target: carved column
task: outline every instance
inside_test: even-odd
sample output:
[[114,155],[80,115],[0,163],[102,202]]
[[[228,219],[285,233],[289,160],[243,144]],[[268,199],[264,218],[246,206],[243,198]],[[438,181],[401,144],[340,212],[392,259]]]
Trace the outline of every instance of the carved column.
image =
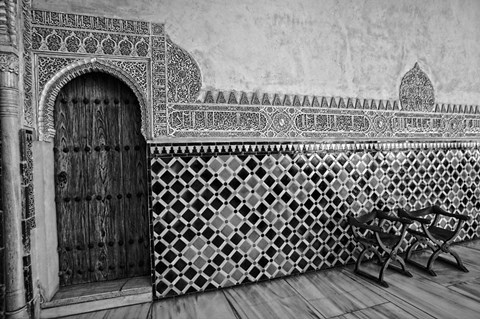
[[0,4],[0,130],[0,136],[2,148],[1,157],[2,175],[0,181],[4,218],[5,268],[5,318],[28,318],[29,314],[27,310],[25,295],[23,265],[23,253],[21,221],[22,217],[21,196],[20,153],[19,133],[20,125],[19,72],[19,56],[17,38],[17,29],[20,19],[17,15],[19,3],[15,0],[2,0]]
[[2,164],[1,192],[4,215],[5,265],[6,279],[5,286],[6,318],[28,318],[25,296],[23,265],[23,254],[21,220],[22,216],[21,203],[21,181],[19,167],[20,160],[19,147],[19,109],[18,72],[18,56],[13,52],[0,52],[0,115],[2,154],[1,158]]

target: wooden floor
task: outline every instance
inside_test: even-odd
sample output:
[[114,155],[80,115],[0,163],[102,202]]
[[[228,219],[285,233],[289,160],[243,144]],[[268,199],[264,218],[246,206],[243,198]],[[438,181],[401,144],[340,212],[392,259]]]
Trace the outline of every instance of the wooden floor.
[[147,276],[138,277],[126,278],[103,282],[101,284],[95,283],[78,284],[70,286],[62,287],[60,289],[51,300],[43,305],[44,306],[49,307],[74,303],[86,302],[87,301],[110,298],[118,296],[151,292],[151,279]]
[[209,319],[248,319],[259,318],[263,319],[304,318],[480,318],[480,240],[453,247],[461,255],[470,273],[464,273],[448,265],[437,262],[434,267],[438,274],[435,278],[409,265],[409,269],[413,274],[413,279],[388,270],[385,278],[391,287],[384,288],[353,274],[351,266],[312,273],[205,293],[191,295],[154,302],[90,313],[79,316],[63,318],[98,319],[114,318]]

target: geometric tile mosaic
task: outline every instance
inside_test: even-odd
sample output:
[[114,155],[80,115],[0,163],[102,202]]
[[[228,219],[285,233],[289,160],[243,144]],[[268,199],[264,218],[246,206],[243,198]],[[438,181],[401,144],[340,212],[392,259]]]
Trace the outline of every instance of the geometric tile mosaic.
[[[352,252],[356,249],[345,216],[350,211],[359,214],[375,207],[402,207],[408,210],[438,204],[450,211],[456,211],[473,217],[463,228],[458,240],[467,240],[479,237],[480,207],[480,149],[478,143],[431,143],[304,144],[300,143],[242,143],[150,144],[151,202],[154,256],[153,261],[156,299],[263,280],[341,265],[352,261]],[[444,218],[441,222],[449,226],[451,221]]]

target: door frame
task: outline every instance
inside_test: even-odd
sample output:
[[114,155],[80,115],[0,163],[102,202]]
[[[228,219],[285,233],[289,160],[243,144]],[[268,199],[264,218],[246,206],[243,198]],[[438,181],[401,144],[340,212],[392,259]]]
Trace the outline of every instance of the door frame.
[[[147,175],[145,190],[149,191],[148,137],[147,133],[150,132],[147,107],[145,95],[137,82],[122,70],[104,61],[100,62],[94,59],[74,63],[64,68],[54,76],[45,86],[41,95],[37,113],[38,123],[38,140],[34,141],[32,149],[34,166],[33,173],[33,185],[35,200],[36,223],[35,236],[32,236],[32,272],[33,284],[38,290],[41,301],[50,301],[59,288],[59,255],[57,251],[58,243],[57,215],[55,199],[55,185],[53,139],[55,133],[53,119],[53,108],[58,94],[65,84],[83,74],[95,72],[105,73],[113,76],[128,86],[134,93],[140,106],[142,135],[145,139],[147,151],[145,155]],[[147,216],[149,224],[149,247],[150,261],[149,266],[151,269],[152,247],[152,230],[150,226],[151,212],[148,208]],[[145,196],[145,206],[149,207],[149,196]],[[155,281],[150,270],[151,282]]]

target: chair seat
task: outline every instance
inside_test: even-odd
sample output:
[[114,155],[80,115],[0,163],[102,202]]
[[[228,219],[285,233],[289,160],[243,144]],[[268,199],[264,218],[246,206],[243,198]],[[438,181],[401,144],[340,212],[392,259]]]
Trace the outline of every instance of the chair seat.
[[454,231],[442,228],[435,226],[430,226],[428,229],[431,234],[438,239],[443,240],[441,241],[446,241],[453,237],[455,233]]
[[[379,236],[381,241],[384,245],[388,247],[392,247],[397,243],[401,236],[394,234],[387,233],[381,232],[383,233],[379,233]],[[368,236],[363,237],[359,237],[358,240],[366,243],[373,244],[377,244],[377,240],[373,234],[369,234]]]
[[[449,230],[445,229],[435,226],[430,226],[428,229],[431,235],[440,240],[445,241],[451,238],[455,233],[454,231]],[[414,235],[425,237],[427,238],[427,235],[422,231],[412,229],[408,229],[408,232]]]

